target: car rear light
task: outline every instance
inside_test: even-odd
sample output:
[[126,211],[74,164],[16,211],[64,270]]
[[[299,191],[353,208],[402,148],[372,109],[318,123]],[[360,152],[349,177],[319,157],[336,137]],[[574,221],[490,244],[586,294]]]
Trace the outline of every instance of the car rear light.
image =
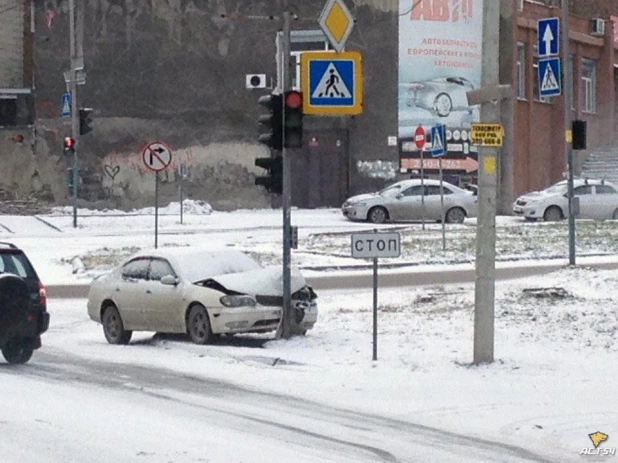
[[253,297],[246,295],[228,295],[220,297],[221,304],[227,307],[235,307],[252,306],[256,306],[256,301]]
[[47,298],[45,286],[39,281],[38,283],[39,297],[38,301],[41,306],[45,308],[46,308],[46,302]]

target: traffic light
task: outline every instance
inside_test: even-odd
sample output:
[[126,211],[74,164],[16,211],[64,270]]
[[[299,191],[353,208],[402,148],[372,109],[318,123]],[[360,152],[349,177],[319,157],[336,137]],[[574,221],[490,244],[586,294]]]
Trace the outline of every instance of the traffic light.
[[283,190],[283,169],[282,156],[277,155],[273,157],[263,158],[257,158],[255,161],[255,165],[268,171],[268,175],[256,177],[254,184],[264,186],[271,193],[281,195]]
[[80,135],[85,135],[93,130],[90,124],[92,123],[92,119],[90,117],[90,113],[94,110],[90,108],[79,108],[79,131]]
[[278,151],[282,150],[283,127],[282,114],[282,95],[273,93],[272,94],[261,96],[258,101],[260,105],[264,106],[268,109],[269,113],[260,116],[258,120],[260,124],[266,126],[269,130],[269,132],[261,134],[258,139],[262,143],[266,145],[273,150]]
[[65,154],[73,154],[75,151],[75,141],[74,139],[70,137],[66,137],[64,140],[64,148],[63,150]]
[[572,120],[572,146],[573,150],[585,150],[587,147],[587,136],[586,138],[587,130],[587,125],[586,121],[580,120]]
[[285,95],[285,121],[284,125],[285,129],[285,135],[284,139],[286,148],[298,148],[302,147],[303,133],[303,110],[302,106],[303,100],[302,93],[298,91],[288,91]]

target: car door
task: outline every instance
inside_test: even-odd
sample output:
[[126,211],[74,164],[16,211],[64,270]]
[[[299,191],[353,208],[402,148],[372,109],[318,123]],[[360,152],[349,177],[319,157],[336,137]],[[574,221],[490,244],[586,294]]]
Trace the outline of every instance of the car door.
[[618,210],[618,193],[615,188],[609,185],[595,185],[595,204],[597,205],[599,213],[598,215],[598,219],[603,220],[608,219],[612,219],[615,211]]
[[[441,194],[439,185],[428,185],[425,201],[425,220],[441,221],[442,213],[442,205]],[[453,202],[452,196],[453,191],[444,185],[442,186],[444,201],[444,214],[449,209]]]
[[119,278],[111,281],[112,285],[112,296],[122,318],[125,328],[131,330],[142,330],[146,329],[145,322],[143,315],[143,296],[147,283],[150,259],[146,257],[140,257],[127,262],[121,269]]
[[160,282],[162,278],[169,275],[177,277],[171,265],[166,259],[153,257],[150,263],[148,280],[145,285],[144,292],[144,296],[143,315],[149,331],[170,332],[176,332],[182,329],[182,309],[183,305],[181,289],[179,285],[165,285]]
[[425,186],[421,185],[415,185],[406,189],[400,194],[393,198],[391,204],[390,208],[391,219],[396,220],[420,220],[422,216],[422,195],[425,190]]
[[594,203],[593,186],[588,184],[578,186],[574,190],[574,197],[577,197],[579,200],[579,206],[580,212],[577,218],[587,219],[591,219],[595,218],[595,214],[598,214],[598,209]]

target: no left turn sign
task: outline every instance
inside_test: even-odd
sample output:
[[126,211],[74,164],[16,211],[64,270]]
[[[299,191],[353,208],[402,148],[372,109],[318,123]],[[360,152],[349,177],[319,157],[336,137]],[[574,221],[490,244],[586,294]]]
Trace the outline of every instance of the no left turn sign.
[[159,172],[164,170],[170,166],[172,159],[172,151],[164,142],[156,141],[147,145],[142,152],[142,158],[144,163],[147,168],[154,172]]

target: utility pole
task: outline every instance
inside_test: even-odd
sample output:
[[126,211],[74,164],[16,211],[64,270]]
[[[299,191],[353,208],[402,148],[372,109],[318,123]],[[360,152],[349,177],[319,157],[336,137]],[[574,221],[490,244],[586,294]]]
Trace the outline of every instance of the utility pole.
[[282,55],[281,59],[282,67],[282,92],[283,142],[282,154],[283,160],[283,178],[282,199],[283,221],[283,300],[281,330],[281,336],[285,339],[289,339],[293,334],[292,324],[291,289],[291,178],[291,167],[290,150],[285,147],[286,143],[285,134],[286,109],[285,96],[287,91],[291,89],[292,79],[290,68],[291,26],[291,15],[288,8],[287,1],[283,15],[282,44],[281,49]]
[[[69,0],[69,15],[70,37],[70,70],[71,116],[71,124],[72,138],[77,141],[79,137],[79,112],[77,98],[77,80],[76,69],[77,65],[76,42],[76,23],[75,0]],[[77,228],[77,203],[78,181],[78,162],[77,149],[80,143],[76,142],[73,153],[73,172],[72,176],[73,180],[73,227]]]
[[576,262],[575,237],[574,184],[572,136],[572,119],[573,93],[572,95],[573,85],[572,67],[570,63],[569,20],[568,0],[561,0],[562,18],[562,61],[564,80],[564,95],[565,143],[567,170],[568,202],[569,253],[569,265],[574,266]]
[[[497,186],[497,161],[499,149],[495,147],[479,147],[479,182],[476,248],[475,305],[474,328],[474,364],[494,362],[494,313],[495,291],[495,254],[496,232],[495,226]],[[483,1],[483,29],[482,74],[481,85],[482,89],[498,88],[499,84],[500,24],[500,13],[501,1]],[[484,100],[481,107],[481,122],[486,123],[500,123],[500,106],[491,101]]]

